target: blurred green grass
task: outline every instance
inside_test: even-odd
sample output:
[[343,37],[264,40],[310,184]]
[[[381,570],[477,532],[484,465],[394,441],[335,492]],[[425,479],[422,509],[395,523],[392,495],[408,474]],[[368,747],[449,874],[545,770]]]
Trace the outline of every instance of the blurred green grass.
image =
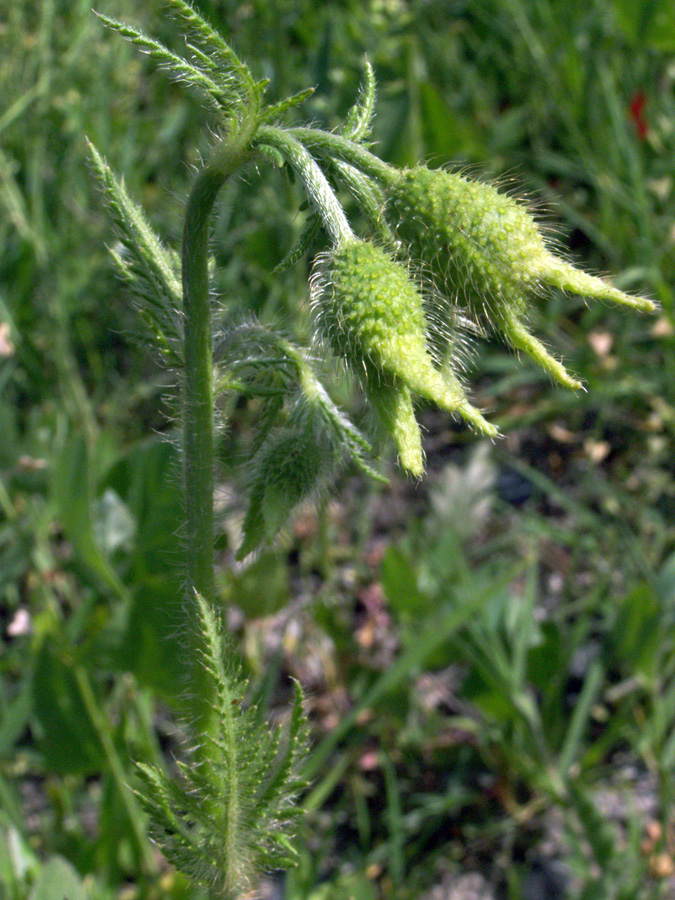
[[[315,726],[312,787],[299,867],[285,882],[286,898],[416,897],[466,871],[481,872],[499,897],[516,899],[548,877],[548,896],[584,899],[669,897],[675,740],[673,529],[675,202],[675,21],[670,2],[507,0],[235,3],[214,0],[198,4],[279,97],[314,83],[306,117],[332,127],[351,104],[366,53],[379,79],[376,145],[391,162],[465,166],[542,205],[552,232],[577,261],[661,302],[659,319],[638,318],[557,295],[536,311],[537,328],[587,381],[587,394],[568,397],[492,340],[481,345],[471,376],[477,400],[492,407],[508,438],[479,457],[445,419],[425,410],[430,476],[426,485],[409,485],[394,474],[386,490],[346,476],[323,514],[306,513],[277,545],[244,569],[231,566],[230,537],[236,533],[240,494],[229,478],[224,487],[220,585],[261,710],[279,711],[292,673],[308,687]],[[183,203],[209,120],[144,58],[101,27],[86,2],[0,0],[0,409],[0,894],[2,898],[93,897],[200,897],[153,854],[131,791],[133,759],[161,759],[181,743],[168,712],[184,709],[180,678],[181,500],[169,412],[173,391],[139,346],[131,303],[112,273],[105,246],[115,241],[85,159],[85,134],[102,148],[168,242],[178,243]],[[295,187],[263,172],[225,192],[214,234],[220,293],[233,308],[303,328],[307,267],[271,274],[304,227]],[[133,21],[170,43],[176,38],[160,4],[101,1],[101,12]],[[596,800],[603,792],[629,811],[613,815]],[[246,430],[246,410],[236,410],[237,428]]]

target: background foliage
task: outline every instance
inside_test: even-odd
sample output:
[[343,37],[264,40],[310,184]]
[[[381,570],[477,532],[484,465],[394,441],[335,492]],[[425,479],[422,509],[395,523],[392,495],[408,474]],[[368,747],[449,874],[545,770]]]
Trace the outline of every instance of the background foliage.
[[[672,324],[675,276],[675,21],[669,0],[491,0],[292,2],[202,0],[198,5],[280,98],[313,83],[318,88],[302,114],[325,125],[336,125],[353,100],[367,53],[380,84],[375,139],[385,160],[466,166],[539,203],[558,240],[586,267],[611,272],[618,287],[647,293],[662,303],[658,319],[638,318],[557,295],[538,310],[538,328],[588,384],[587,394],[568,397],[497,343],[483,343],[470,376],[477,405],[491,408],[507,439],[480,446],[440,413],[423,410],[430,475],[421,485],[403,480],[388,461],[389,486],[367,485],[358,473],[346,475],[323,512],[307,511],[275,547],[243,565],[233,563],[244,505],[238,481],[228,478],[217,504],[227,533],[219,549],[221,597],[262,713],[282,717],[291,702],[290,675],[298,678],[310,694],[313,748],[299,867],[266,889],[289,898],[449,896],[476,884],[494,897],[650,898],[672,896],[675,748],[674,361]],[[105,246],[115,240],[87,163],[85,134],[101,147],[162,235],[177,247],[190,175],[206,139],[208,117],[131,46],[103,29],[86,2],[0,0],[0,585],[0,898],[200,897],[155,854],[134,793],[133,759],[170,766],[182,743],[172,717],[185,706],[180,675],[184,662],[179,634],[181,499],[171,413],[174,390],[138,343],[132,302],[116,279]],[[220,290],[233,308],[302,329],[306,316],[307,264],[273,273],[306,224],[296,187],[273,174],[253,175],[225,191],[214,236]],[[171,45],[176,35],[160,4],[101,0],[100,11],[138,24]],[[234,460],[255,410],[237,406],[219,450],[225,465]],[[346,384],[338,398],[363,417]]]

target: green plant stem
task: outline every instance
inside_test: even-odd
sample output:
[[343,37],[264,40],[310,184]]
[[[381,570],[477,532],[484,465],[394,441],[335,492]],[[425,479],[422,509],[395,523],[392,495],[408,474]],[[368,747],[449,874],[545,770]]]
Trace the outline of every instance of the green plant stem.
[[379,183],[386,185],[396,178],[397,170],[368,151],[364,146],[335,133],[325,132],[310,128],[292,128],[287,132],[307,147],[317,152],[322,156],[338,159],[350,164]]
[[263,127],[258,130],[256,137],[258,142],[276,148],[290,164],[303,184],[332,241],[337,244],[346,239],[353,239],[354,235],[341,205],[322,171],[305,147],[288,131],[271,127]]
[[186,541],[189,630],[191,636],[189,690],[193,704],[195,727],[199,733],[212,734],[214,716],[212,683],[205,673],[202,661],[202,642],[194,608],[195,593],[199,593],[211,607],[215,607],[213,484],[214,449],[213,438],[213,383],[212,342],[208,266],[209,222],[217,194],[228,177],[240,168],[252,155],[249,146],[249,132],[243,130],[234,137],[223,141],[209,164],[199,173],[188,201],[184,225],[182,265],[184,315],[184,472],[186,515]]

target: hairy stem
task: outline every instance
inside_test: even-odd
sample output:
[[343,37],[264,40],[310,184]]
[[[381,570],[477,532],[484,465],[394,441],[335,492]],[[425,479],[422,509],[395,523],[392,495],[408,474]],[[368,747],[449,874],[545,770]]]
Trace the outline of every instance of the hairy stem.
[[389,184],[396,176],[397,170],[368,151],[364,146],[338,134],[320,131],[312,128],[289,128],[289,133],[304,145],[323,156],[334,158],[345,162],[382,184]]
[[336,243],[354,236],[341,205],[322,171],[305,147],[287,131],[271,127],[261,127],[255,137],[260,144],[266,144],[277,149],[292,167],[303,184],[332,241]]
[[[210,163],[199,173],[188,201],[184,225],[182,265],[184,316],[184,465],[188,609],[193,610],[195,591],[213,608],[215,604],[213,486],[213,384],[212,343],[208,267],[209,221],[217,195],[227,178],[236,171],[250,158],[251,152],[241,134],[235,139],[223,141]],[[190,692],[194,707],[195,726],[199,732],[210,734],[214,728],[213,688],[203,669],[200,630],[194,615],[190,615],[189,627],[193,645],[190,649]]]

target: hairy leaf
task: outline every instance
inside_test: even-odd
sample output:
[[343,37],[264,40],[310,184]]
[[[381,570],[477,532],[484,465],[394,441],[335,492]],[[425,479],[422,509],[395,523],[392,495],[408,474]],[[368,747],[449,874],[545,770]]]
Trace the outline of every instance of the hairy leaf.
[[242,100],[234,90],[235,80],[225,81],[222,76],[215,80],[211,67],[207,69],[176,54],[160,42],[134,27],[118,21],[100,13],[96,13],[100,20],[108,27],[116,31],[133,44],[138,47],[155,61],[178,81],[195,88],[208,105],[217,111],[229,110]]
[[354,141],[362,141],[370,135],[371,123],[375,106],[375,91],[376,87],[374,73],[370,63],[366,58],[364,80],[360,88],[358,97],[356,102],[348,114],[341,132],[343,136]]
[[237,900],[262,871],[293,864],[297,856],[290,841],[298,813],[297,798],[306,785],[298,773],[305,754],[307,728],[302,706],[302,692],[296,684],[289,726],[285,734],[262,723],[255,708],[244,705],[246,683],[226,653],[221,623],[206,602],[197,594],[199,624],[203,640],[203,666],[215,690],[218,726],[214,735],[208,737],[199,763],[179,762],[180,779],[175,779],[153,766],[139,764],[138,773],[143,786],[138,794],[150,818],[150,832],[170,862],[196,880],[203,883],[227,900]]
[[182,294],[179,256],[164,246],[147,221],[140,207],[131,200],[122,181],[116,177],[112,170],[93,144],[89,142],[89,150],[96,174],[109,205],[123,246],[122,251],[112,247],[111,254],[122,277],[127,281],[137,297],[137,308],[151,331],[155,344],[169,364],[180,366],[182,362]]

